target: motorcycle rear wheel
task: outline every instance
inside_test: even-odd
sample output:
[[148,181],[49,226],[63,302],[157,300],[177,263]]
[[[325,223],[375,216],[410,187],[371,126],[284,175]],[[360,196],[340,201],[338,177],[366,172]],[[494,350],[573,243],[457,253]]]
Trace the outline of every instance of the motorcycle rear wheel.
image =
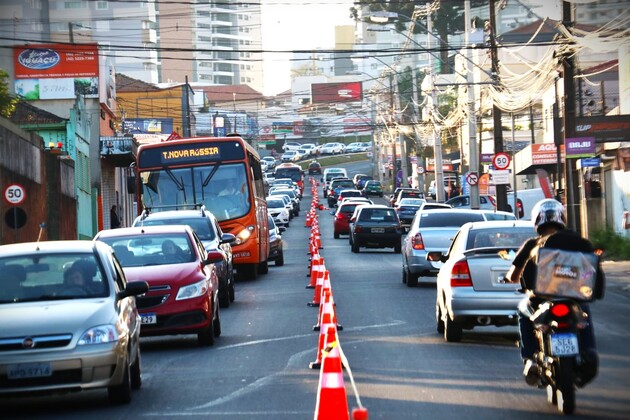
[[575,377],[575,359],[571,357],[572,358],[562,358],[558,359],[555,371],[557,389],[556,390],[557,407],[560,412],[566,415],[574,414],[575,406],[575,387],[574,383]]

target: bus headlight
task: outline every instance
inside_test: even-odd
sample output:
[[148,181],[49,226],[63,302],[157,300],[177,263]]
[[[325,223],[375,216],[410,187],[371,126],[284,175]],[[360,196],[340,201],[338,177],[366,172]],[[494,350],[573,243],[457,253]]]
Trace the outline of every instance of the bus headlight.
[[239,232],[236,236],[236,241],[235,239],[234,245],[239,245],[245,243],[251,236],[255,229],[255,226],[252,225],[248,226]]

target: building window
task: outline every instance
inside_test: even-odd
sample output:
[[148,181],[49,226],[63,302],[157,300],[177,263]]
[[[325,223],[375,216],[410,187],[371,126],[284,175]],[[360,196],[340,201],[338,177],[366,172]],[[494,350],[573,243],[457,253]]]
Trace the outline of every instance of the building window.
[[99,10],[104,10],[108,9],[108,1],[97,1],[96,4],[96,9]]
[[67,9],[78,9],[87,8],[87,2],[83,1],[68,1],[64,2],[64,8]]

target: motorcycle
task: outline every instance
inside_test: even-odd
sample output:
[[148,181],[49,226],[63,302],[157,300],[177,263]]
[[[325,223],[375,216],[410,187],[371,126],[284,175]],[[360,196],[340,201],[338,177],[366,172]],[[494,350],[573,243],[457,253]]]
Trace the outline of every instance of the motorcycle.
[[528,316],[534,325],[534,330],[540,350],[535,355],[533,359],[533,368],[537,369],[538,388],[546,388],[548,402],[555,405],[562,414],[572,414],[575,409],[576,387],[582,387],[595,377],[597,370],[597,355],[591,351],[585,352],[582,345],[580,331],[587,327],[591,321],[589,315],[576,300],[565,298],[550,298],[544,300],[534,311],[526,298],[518,308],[523,314]]

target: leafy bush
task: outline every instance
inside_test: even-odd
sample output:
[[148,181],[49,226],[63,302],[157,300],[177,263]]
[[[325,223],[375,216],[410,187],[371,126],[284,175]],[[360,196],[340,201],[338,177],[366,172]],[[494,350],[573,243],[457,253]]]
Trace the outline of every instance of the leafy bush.
[[590,238],[596,248],[600,248],[605,251],[604,256],[606,259],[619,260],[626,260],[630,259],[630,237],[627,237],[620,235],[611,229],[606,229],[604,230],[600,230],[594,233],[591,238]]

